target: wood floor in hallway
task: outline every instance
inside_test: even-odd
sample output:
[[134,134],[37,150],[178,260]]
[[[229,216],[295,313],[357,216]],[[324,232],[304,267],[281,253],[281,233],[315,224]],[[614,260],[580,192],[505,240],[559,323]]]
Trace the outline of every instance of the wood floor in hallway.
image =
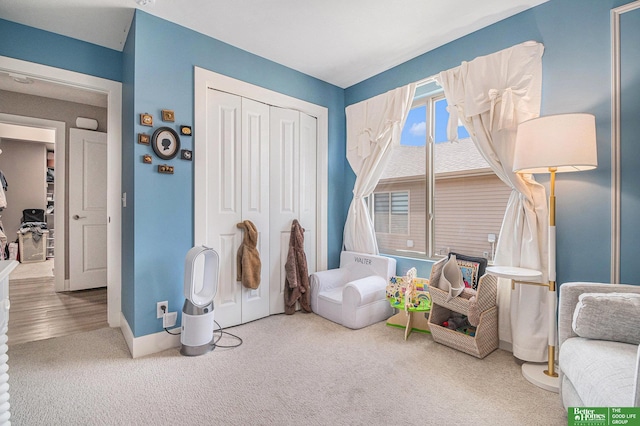
[[40,277],[39,278],[9,279],[10,309],[8,331],[8,342],[10,346],[22,343],[56,337],[108,327],[107,318],[107,288],[102,288],[60,293],[54,292],[54,277]]

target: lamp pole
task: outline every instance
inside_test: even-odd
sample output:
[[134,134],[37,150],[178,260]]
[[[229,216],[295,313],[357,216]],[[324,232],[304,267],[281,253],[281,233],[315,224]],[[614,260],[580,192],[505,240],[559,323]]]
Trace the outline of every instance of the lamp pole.
[[543,371],[545,375],[552,377],[559,377],[555,370],[555,360],[556,328],[556,312],[557,304],[556,281],[556,227],[555,218],[556,204],[555,189],[556,167],[549,167],[550,177],[549,214],[549,238],[548,269],[549,273],[548,296],[548,319],[549,323],[548,344],[548,369]]

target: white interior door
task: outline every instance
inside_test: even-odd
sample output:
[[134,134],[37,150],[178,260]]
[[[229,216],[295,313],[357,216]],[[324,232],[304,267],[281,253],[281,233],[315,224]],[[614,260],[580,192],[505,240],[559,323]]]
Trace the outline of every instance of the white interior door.
[[[206,100],[206,143],[198,145],[198,153],[195,157],[195,244],[203,244],[215,249],[220,256],[220,277],[218,291],[214,301],[216,321],[223,327],[244,323],[276,313],[284,312],[284,267],[287,256],[292,221],[297,218],[305,229],[305,248],[310,273],[316,269],[317,198],[316,119],[296,111],[274,107],[229,93],[208,89]],[[237,251],[243,237],[242,232],[236,225],[243,220],[251,220],[258,230],[258,248],[262,266],[260,287],[256,290],[246,289],[237,279]]]
[[270,229],[271,233],[270,250],[271,261],[270,314],[284,313],[285,264],[288,252],[291,226],[294,219],[299,219],[299,199],[300,187],[299,170],[300,166],[299,155],[300,136],[299,121],[300,112],[276,107],[270,107],[270,166],[271,170],[270,187]]
[[103,287],[107,286],[107,137],[106,133],[70,128],[69,150],[69,289],[74,290]]
[[[236,279],[236,256],[241,240],[241,232],[235,225],[242,221],[241,196],[241,168],[242,164],[241,149],[241,115],[242,101],[241,97],[222,92],[211,90],[207,100],[207,137],[208,145],[206,153],[200,153],[196,156],[205,154],[208,173],[206,183],[209,187],[206,210],[208,214],[205,241],[199,242],[216,250],[220,258],[219,283],[217,293],[214,300],[215,318],[222,328],[242,323],[242,286]],[[196,234],[201,231],[196,228]]]
[[316,271],[317,216],[317,126],[315,118],[293,110],[271,107],[270,112],[270,165],[271,169],[270,178],[271,283],[270,292],[270,314],[284,313],[285,264],[287,260],[291,227],[293,220],[297,219],[305,230],[304,235],[305,251],[309,273]]
[[270,237],[269,204],[269,106],[243,97],[242,105],[242,220],[249,220],[255,225],[258,232],[258,249],[262,266],[260,286],[254,290],[242,287],[242,323],[269,316],[269,241]]

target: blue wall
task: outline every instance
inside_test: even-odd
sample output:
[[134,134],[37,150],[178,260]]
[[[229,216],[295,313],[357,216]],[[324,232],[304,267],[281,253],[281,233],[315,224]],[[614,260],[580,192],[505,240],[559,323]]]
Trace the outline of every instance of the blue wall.
[[[544,44],[542,102],[541,115],[567,112],[586,112],[596,115],[599,167],[593,171],[558,175],[556,190],[557,200],[557,279],[558,283],[580,280],[609,282],[610,264],[611,139],[610,90],[610,10],[630,1],[594,0],[552,0],[443,46],[351,87],[345,90],[345,104],[349,105],[411,82],[433,75],[479,56],[489,54],[525,41],[534,40]],[[355,177],[348,166],[345,180],[352,182]],[[413,261],[427,271],[430,262]],[[538,181],[548,184],[546,176],[539,175]],[[345,191],[345,204],[350,202],[351,194]],[[640,71],[635,68],[636,83]],[[403,260],[404,269],[411,263]],[[637,156],[634,160],[637,169]]]
[[[342,239],[344,200],[341,178],[344,172],[345,144],[344,91],[339,88],[149,14],[137,10],[124,54],[125,80],[133,80],[134,106],[127,119],[135,116],[133,126],[126,124],[123,136],[123,165],[127,172],[123,174],[123,191],[127,191],[133,212],[129,211],[123,216],[123,234],[133,233],[133,250],[128,240],[127,257],[123,256],[123,292],[128,298],[123,304],[123,311],[136,337],[160,331],[160,321],[155,318],[156,301],[169,300],[170,310],[180,310],[183,302],[183,267],[185,254],[193,245],[193,162],[176,159],[163,162],[154,157],[154,165],[142,164],[141,156],[151,152],[151,147],[134,143],[139,132],[151,132],[151,128],[140,126],[138,113],[148,112],[154,116],[154,129],[161,125],[161,108],[175,111],[176,124],[194,125],[194,65],[316,104],[327,107],[329,111],[329,188],[328,192],[329,266],[337,265]],[[167,163],[176,167],[173,175],[157,174],[157,164]],[[193,149],[193,138],[181,136],[182,148]],[[205,130],[193,127],[194,133]]]
[[92,44],[80,41],[56,34],[0,19],[0,55],[13,58],[77,72],[116,81],[121,81],[122,75],[122,56],[120,52]]

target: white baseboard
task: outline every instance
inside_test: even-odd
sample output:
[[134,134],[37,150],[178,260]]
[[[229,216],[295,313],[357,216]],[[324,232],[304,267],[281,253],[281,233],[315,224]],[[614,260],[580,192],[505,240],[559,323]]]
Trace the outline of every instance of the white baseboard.
[[[180,346],[180,335],[172,335],[164,331],[135,338],[126,319],[121,313],[120,327],[132,357],[136,358],[152,354]],[[180,328],[174,328],[171,332],[175,333],[180,331]]]

